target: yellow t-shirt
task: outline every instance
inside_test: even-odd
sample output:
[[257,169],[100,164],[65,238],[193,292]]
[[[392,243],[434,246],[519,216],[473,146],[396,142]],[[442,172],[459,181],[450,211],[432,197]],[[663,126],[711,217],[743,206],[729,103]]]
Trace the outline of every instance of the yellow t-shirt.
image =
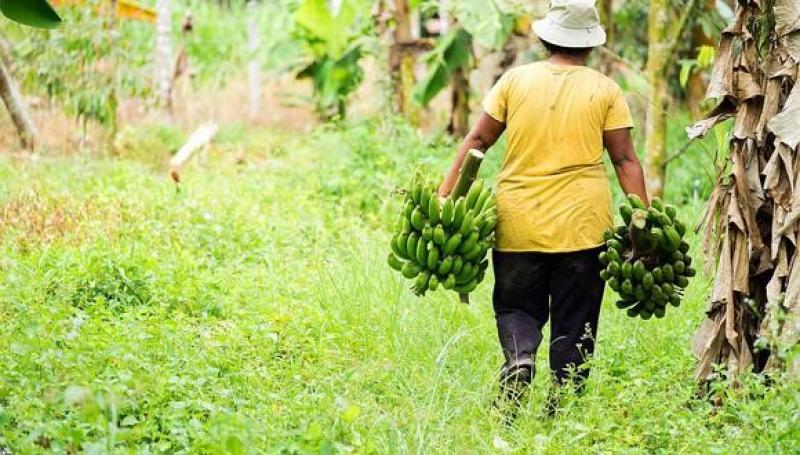
[[487,114],[506,125],[508,144],[496,186],[498,215],[496,248],[501,251],[568,252],[593,248],[603,244],[603,232],[612,226],[612,200],[609,181],[603,163],[603,131],[633,127],[629,109],[619,86],[609,78],[587,67],[581,66],[555,65],[548,62],[538,62],[515,68],[504,74],[485,99],[484,108]]

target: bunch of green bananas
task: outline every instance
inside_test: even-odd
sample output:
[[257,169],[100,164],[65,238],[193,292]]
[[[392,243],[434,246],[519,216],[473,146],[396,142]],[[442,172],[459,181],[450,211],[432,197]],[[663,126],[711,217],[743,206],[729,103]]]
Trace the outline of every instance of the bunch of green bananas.
[[689,278],[696,276],[689,253],[689,244],[683,240],[686,230],[685,225],[677,219],[677,210],[673,205],[665,204],[658,198],[654,198],[649,209],[637,195],[630,195],[618,208],[624,224],[605,233],[607,249],[600,253],[599,260],[605,268],[600,274],[612,290],[617,292],[621,298],[616,304],[619,309],[627,309],[628,316],[649,319],[654,315],[658,318],[664,318],[667,305],[677,307],[681,304],[684,289],[689,285]]
[[410,190],[406,192],[405,203],[397,221],[395,233],[391,240],[391,252],[388,258],[388,264],[406,278],[415,280],[411,290],[421,296],[440,287],[463,294],[471,293],[483,279],[488,265],[487,252],[492,247],[497,220],[495,199],[492,191],[482,179],[474,182],[465,196],[456,199],[450,198],[442,199],[438,196],[436,186],[415,177]]

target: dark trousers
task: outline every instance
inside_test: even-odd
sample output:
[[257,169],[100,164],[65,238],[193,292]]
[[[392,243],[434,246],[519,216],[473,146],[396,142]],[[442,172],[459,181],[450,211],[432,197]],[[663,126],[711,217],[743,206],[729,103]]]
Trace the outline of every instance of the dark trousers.
[[536,352],[542,340],[542,330],[547,321],[551,320],[551,336],[549,348],[550,367],[556,380],[562,384],[571,379],[581,385],[588,376],[588,369],[581,368],[587,357],[593,353],[599,315],[605,284],[599,276],[601,268],[598,258],[601,248],[588,250],[566,253],[516,253],[493,251],[493,261],[496,281],[493,296],[493,302],[501,347],[506,360],[503,371],[507,373],[521,367],[529,367],[533,377]]

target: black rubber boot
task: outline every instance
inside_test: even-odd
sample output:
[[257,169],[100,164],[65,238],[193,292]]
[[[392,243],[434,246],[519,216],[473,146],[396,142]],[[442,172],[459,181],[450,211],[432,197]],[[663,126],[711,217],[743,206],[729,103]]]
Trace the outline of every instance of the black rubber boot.
[[529,388],[534,375],[534,367],[532,361],[521,361],[512,365],[503,367],[500,374],[500,379],[499,383],[500,387],[499,395],[494,403],[494,407],[500,411],[503,415],[503,420],[506,425],[512,424],[515,420],[525,394]]

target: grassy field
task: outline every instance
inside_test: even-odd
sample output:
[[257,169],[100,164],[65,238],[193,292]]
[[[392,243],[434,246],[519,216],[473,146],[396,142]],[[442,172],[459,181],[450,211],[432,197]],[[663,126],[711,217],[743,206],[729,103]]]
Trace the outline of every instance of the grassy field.
[[[756,379],[747,379],[743,392],[727,396],[717,409],[695,395],[690,339],[703,316],[710,277],[694,279],[685,305],[662,320],[631,320],[610,304],[603,309],[595,366],[584,397],[568,397],[559,416],[550,419],[541,411],[549,379],[541,373],[516,425],[506,429],[490,406],[501,361],[490,303],[491,277],[479,289],[469,307],[440,292],[421,300],[413,297],[404,282],[385,265],[390,218],[399,205],[390,192],[407,178],[413,163],[424,162],[439,173],[450,158],[451,144],[435,136],[422,138],[394,121],[372,121],[339,128],[326,126],[306,135],[228,128],[221,133],[215,152],[200,158],[186,170],[184,182],[176,189],[158,165],[165,156],[130,152],[138,159],[88,156],[34,160],[0,159],[0,453],[75,452],[118,453],[488,453],[798,453],[800,449],[800,388],[796,384],[766,388]],[[702,201],[689,199],[685,217],[694,218],[701,212]],[[239,165],[233,157],[238,149],[246,150],[247,162]],[[547,371],[547,354],[544,348],[538,360],[539,371]]]

